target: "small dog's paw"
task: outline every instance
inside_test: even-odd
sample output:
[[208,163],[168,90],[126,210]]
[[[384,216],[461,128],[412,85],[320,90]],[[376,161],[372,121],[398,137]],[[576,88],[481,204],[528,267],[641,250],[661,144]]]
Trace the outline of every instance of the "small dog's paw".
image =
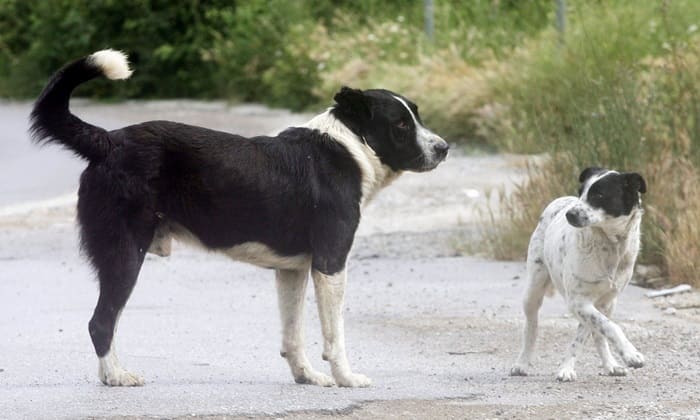
[[144,378],[139,375],[129,372],[125,370],[120,369],[110,372],[106,373],[102,372],[100,374],[100,379],[102,383],[108,386],[142,386],[145,382]]
[[565,367],[558,372],[556,379],[561,382],[572,382],[576,380],[577,378],[576,372],[573,368]]
[[526,366],[520,364],[516,364],[511,368],[510,372],[510,376],[528,376]]
[[361,374],[350,373],[346,375],[342,375],[342,377],[336,377],[336,382],[338,386],[343,387],[369,387],[372,383],[371,379],[366,376]]
[[336,384],[334,379],[328,375],[322,373],[314,370],[305,370],[303,374],[295,377],[295,382],[299,384],[307,384],[320,386],[327,387],[331,387]]
[[644,356],[640,352],[636,351],[625,353],[622,356],[623,360],[627,366],[634,368],[640,368],[644,366],[645,360]]
[[627,372],[627,370],[625,367],[617,365],[611,365],[613,366],[606,367],[605,366],[603,375],[612,376],[626,376]]

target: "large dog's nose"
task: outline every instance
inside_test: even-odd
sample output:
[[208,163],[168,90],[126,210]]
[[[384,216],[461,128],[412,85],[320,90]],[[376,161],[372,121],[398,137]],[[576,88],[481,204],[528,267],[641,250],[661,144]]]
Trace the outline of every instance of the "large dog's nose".
[[447,153],[450,149],[450,145],[444,140],[438,137],[436,142],[433,145],[433,152],[436,158],[441,161],[447,157]]
[[440,139],[433,147],[436,155],[440,160],[444,159],[447,155],[450,147],[448,143],[444,140]]

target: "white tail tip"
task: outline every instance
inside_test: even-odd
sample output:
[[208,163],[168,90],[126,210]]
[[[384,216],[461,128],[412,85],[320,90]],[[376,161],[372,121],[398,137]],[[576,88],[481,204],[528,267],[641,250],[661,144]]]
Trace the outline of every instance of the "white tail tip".
[[97,66],[108,79],[116,80],[129,78],[133,71],[130,69],[127,55],[123,52],[110,49],[106,49],[93,53],[88,57],[88,61]]

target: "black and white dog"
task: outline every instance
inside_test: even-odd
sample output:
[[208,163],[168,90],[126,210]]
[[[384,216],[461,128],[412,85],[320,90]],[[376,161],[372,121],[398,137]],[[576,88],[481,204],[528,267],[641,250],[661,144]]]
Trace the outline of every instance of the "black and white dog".
[[[368,387],[371,379],[351,371],[345,351],[342,309],[346,282],[346,262],[360,218],[362,205],[404,171],[430,171],[446,158],[449,144],[422,125],[416,105],[400,95],[384,90],[359,90],[344,88],[334,96],[336,104],[301,127],[289,128],[275,137],[250,138],[167,121],[153,121],[108,131],[81,121],[69,111],[69,97],[76,86],[102,74],[110,79],[126,79],[132,74],[124,53],[105,49],[66,65],[53,76],[37,101],[31,115],[33,140],[60,143],[90,163],[81,176],[78,209],[82,245],[99,277],[100,295],[88,328],[99,360],[99,377],[106,385],[123,386],[143,385],[144,379],[121,368],[116,355],[113,338],[120,315],[136,282],[146,252],[153,245],[163,245],[172,235],[256,265],[275,269],[283,332],[281,355],[287,359],[296,382],[329,386]],[[313,369],[305,354],[302,321],[304,299],[309,270],[313,278],[324,339],[323,358],[330,362],[332,378]]]
[[579,321],[577,333],[557,376],[560,381],[576,380],[575,363],[578,352],[592,334],[606,374],[615,376],[626,375],[626,369],[617,362],[609,350],[609,341],[627,366],[638,368],[644,364],[644,357],[628,340],[619,326],[608,318],[613,312],[618,294],[626,287],[631,278],[640,245],[641,194],[646,192],[646,182],[638,173],[624,173],[598,168],[587,168],[580,175],[581,186],[578,197],[561,197],[550,203],[544,211],[530,241],[527,260],[528,286],[524,302],[526,321],[523,337],[523,346],[517,362],[511,370],[511,375],[526,375],[536,338],[538,313],[545,294],[553,294],[555,289],[563,296],[571,312]]

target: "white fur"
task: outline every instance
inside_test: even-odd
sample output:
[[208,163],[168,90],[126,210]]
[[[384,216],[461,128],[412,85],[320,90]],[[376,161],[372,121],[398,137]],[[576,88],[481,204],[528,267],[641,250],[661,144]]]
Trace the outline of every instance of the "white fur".
[[382,164],[375,151],[338,119],[331,114],[330,109],[325,112],[316,116],[304,125],[305,128],[314,129],[327,134],[345,147],[355,160],[360,168],[362,175],[362,204],[366,204],[379,190],[387,185],[399,176],[400,172],[393,171],[387,166]]
[[106,77],[113,80],[126,79],[130,77],[133,71],[129,68],[128,58],[123,52],[110,49],[106,49],[94,53],[89,56],[88,60],[99,68]]
[[297,383],[311,384],[325,386],[332,386],[336,383],[331,377],[313,369],[306,355],[303,325],[304,306],[306,290],[308,279],[308,268],[301,270],[276,270],[276,282],[283,337],[280,355],[286,359]]
[[[308,269],[311,257],[307,254],[302,254],[290,256],[283,256],[278,254],[267,245],[257,242],[247,242],[232,247],[219,250],[216,251],[223,254],[234,260],[249,263],[260,267],[290,270]],[[169,230],[168,235],[158,238],[159,243],[170,239],[170,235],[181,242],[203,249],[211,251],[204,246],[198,238],[181,225],[171,222],[166,226],[159,228],[159,230]],[[162,231],[160,235],[166,235]],[[153,252],[150,248],[148,252]]]
[[393,97],[402,104],[409,112],[416,127],[416,133],[417,141],[426,159],[426,163],[431,169],[437,166],[442,160],[437,158],[435,151],[435,146],[438,142],[447,145],[446,141],[422,125],[418,120],[406,102],[401,98],[397,96]]
[[257,242],[247,242],[227,249],[221,252],[235,260],[244,262],[266,268],[290,269],[292,270],[307,267],[310,262],[310,255],[304,254],[289,256],[281,256],[264,244]]
[[345,349],[343,307],[346,282],[346,270],[332,275],[327,275],[313,269],[312,274],[315,289],[319,315],[321,323],[324,342],[323,358],[329,362],[333,377],[338,386],[349,387],[366,387],[371,385],[371,379],[361,374],[353,373],[350,368]]
[[[610,172],[595,176],[585,184],[581,197],[563,197],[555,200],[547,206],[531,239],[528,251],[527,270],[529,283],[524,302],[526,321],[523,337],[523,347],[516,363],[511,370],[511,375],[526,375],[530,363],[537,330],[537,316],[544,294],[553,287],[564,297],[571,312],[579,321],[578,331],[557,376],[560,381],[572,381],[576,379],[575,364],[577,354],[593,333],[597,351],[602,360],[605,374],[615,376],[627,374],[625,368],[618,363],[610,352],[608,342],[612,345],[627,366],[640,367],[644,364],[644,358],[626,337],[620,327],[608,318],[614,310],[617,296],[627,285],[631,278],[640,243],[640,227],[642,212],[641,208],[635,208],[628,216],[613,217],[591,207],[585,200],[590,186]],[[565,214],[573,208],[586,213],[587,225],[581,228],[575,228],[568,223]]]
[[113,337],[109,350],[105,356],[98,358],[98,376],[103,383],[109,386],[140,386],[145,383],[144,379],[139,375],[130,372],[122,368],[117,357],[115,345],[116,332],[121,314],[121,310],[116,318]]

